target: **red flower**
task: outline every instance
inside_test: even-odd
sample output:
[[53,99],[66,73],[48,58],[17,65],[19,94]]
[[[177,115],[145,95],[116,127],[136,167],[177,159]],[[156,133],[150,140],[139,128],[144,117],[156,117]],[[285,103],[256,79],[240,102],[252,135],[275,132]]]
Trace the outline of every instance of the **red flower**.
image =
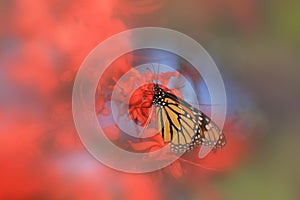
[[[183,165],[186,167],[185,173],[189,173],[187,165],[192,167],[190,171],[192,172],[194,167],[200,168],[201,170],[216,171],[222,171],[231,169],[246,155],[249,146],[243,139],[239,137],[240,133],[234,133],[237,129],[232,122],[227,122],[224,129],[227,140],[227,143],[224,148],[212,151],[204,158],[200,159],[198,153],[199,155],[200,146],[192,151],[187,153],[174,163],[167,168],[173,177],[178,178],[184,174]],[[155,83],[149,83],[134,89],[129,99],[129,111],[130,119],[143,126],[148,125],[149,119],[151,117],[151,121],[155,121],[155,115],[149,116],[152,104],[153,93],[152,88]],[[144,152],[150,152],[161,148],[166,145],[161,137],[160,133],[157,133],[152,137],[146,139],[148,140],[142,139],[138,142],[129,141],[131,147],[133,151]],[[169,73],[162,73],[158,76],[160,81],[166,85],[167,85],[171,76],[178,76],[178,73],[167,72]],[[179,90],[175,89],[169,89],[164,86],[164,90],[168,90],[181,95]],[[137,78],[130,80],[140,82],[143,77],[138,74],[136,74]],[[125,84],[120,83],[120,87],[124,93],[125,90],[129,93],[130,90],[126,90]],[[145,129],[145,134],[148,134],[148,131],[154,133],[156,130],[151,129]],[[150,75],[148,74],[145,79],[149,79]],[[133,83],[128,84],[133,87]],[[129,95],[122,95],[127,97]]]
[[[148,83],[137,88],[135,88],[129,100],[129,114],[132,120],[133,120],[137,123],[141,124],[143,127],[148,120],[152,103],[154,93],[152,89],[154,85],[154,83]],[[169,82],[172,76],[173,77],[178,77],[178,73],[176,72],[165,72],[160,74],[159,73],[158,80],[162,83],[161,87],[165,90],[175,94],[175,95],[182,96],[179,90],[175,88],[168,89],[166,86]],[[149,77],[155,77],[154,73],[148,72],[150,73],[144,73],[147,74],[142,77],[139,77],[146,79],[143,81],[147,81],[150,82]],[[155,121],[155,119],[154,114],[153,116],[149,116]]]

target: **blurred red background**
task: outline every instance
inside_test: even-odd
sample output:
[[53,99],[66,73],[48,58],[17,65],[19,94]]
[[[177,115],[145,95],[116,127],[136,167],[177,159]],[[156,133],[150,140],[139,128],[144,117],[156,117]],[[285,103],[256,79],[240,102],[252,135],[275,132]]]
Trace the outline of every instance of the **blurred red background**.
[[[232,132],[252,132],[264,146],[257,143],[257,147],[267,146],[259,133],[267,127],[266,120],[281,125],[277,128],[291,136],[283,139],[279,136],[274,142],[269,142],[275,146],[266,147],[263,151],[268,152],[273,156],[258,153],[258,164],[266,157],[270,158],[265,166],[273,166],[277,159],[274,155],[280,155],[271,150],[281,141],[286,141],[288,145],[281,148],[285,150],[294,139],[294,124],[290,125],[296,117],[297,101],[293,98],[281,99],[291,94],[297,83],[292,81],[299,71],[295,66],[298,62],[296,55],[300,39],[294,22],[298,19],[296,15],[289,16],[289,10],[293,10],[293,0],[286,4],[275,4],[258,2],[253,0],[199,1],[193,0],[183,1],[153,0],[106,0],[44,1],[30,0],[26,1],[8,0],[0,0],[0,7],[0,135],[0,199],[170,199],[242,199],[244,193],[235,190],[250,192],[237,186],[246,182],[246,189],[261,183],[261,177],[255,172],[267,169],[258,165],[238,175],[231,175],[237,179],[226,179],[229,175],[204,169],[185,162],[176,162],[167,169],[147,174],[128,174],[115,171],[104,166],[92,157],[82,145],[74,127],[71,108],[71,99],[73,82],[77,71],[87,54],[99,43],[114,34],[133,27],[150,26],[161,26],[181,31],[201,42],[211,53],[228,81],[235,87],[229,85],[229,101],[241,90],[247,94],[240,99],[231,101],[233,105],[239,101],[238,106],[229,107],[236,117],[243,116],[248,120],[242,126],[234,126],[234,119],[229,119],[226,129]],[[243,150],[248,147],[228,136],[234,145],[228,146],[229,150],[207,158],[197,164],[218,166],[225,163],[237,167],[236,158],[240,158]],[[283,185],[270,185],[268,189],[278,188],[279,197],[295,197],[293,186],[285,186],[298,181],[291,172],[287,179],[280,179]],[[285,80],[281,82],[281,87],[289,88],[279,92],[280,87],[274,86],[272,80],[266,80],[271,70],[272,76],[281,78],[282,72],[287,74]],[[264,177],[268,180],[284,170],[284,166],[280,165]],[[115,64],[125,71],[130,67],[130,63],[121,61]],[[269,192],[262,193],[256,192],[251,195],[260,195],[266,198],[273,197]],[[280,64],[290,66],[294,71],[283,69]],[[264,109],[258,108],[251,100],[255,100]],[[251,109],[245,111],[243,103],[247,104]],[[112,82],[111,77],[107,76],[105,81]],[[275,130],[266,128],[273,133],[279,130]],[[279,31],[280,27],[285,27],[283,32]],[[284,12],[277,16],[277,11]],[[286,6],[281,10],[282,5]]]

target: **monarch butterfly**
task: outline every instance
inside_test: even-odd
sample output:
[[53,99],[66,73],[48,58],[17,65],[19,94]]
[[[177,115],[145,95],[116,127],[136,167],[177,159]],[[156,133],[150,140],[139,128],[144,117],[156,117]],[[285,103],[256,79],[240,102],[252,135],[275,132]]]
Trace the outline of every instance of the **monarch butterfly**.
[[182,99],[171,93],[165,90],[162,86],[157,83],[155,83],[152,88],[153,92],[153,96],[152,105],[155,105],[156,118],[157,122],[158,129],[165,143],[170,141],[171,145],[171,151],[177,153],[183,153],[191,150],[195,148],[196,146],[201,145],[207,146],[211,148],[222,148],[226,144],[226,140],[224,135],[218,127],[209,117],[199,110],[195,108],[188,103]]

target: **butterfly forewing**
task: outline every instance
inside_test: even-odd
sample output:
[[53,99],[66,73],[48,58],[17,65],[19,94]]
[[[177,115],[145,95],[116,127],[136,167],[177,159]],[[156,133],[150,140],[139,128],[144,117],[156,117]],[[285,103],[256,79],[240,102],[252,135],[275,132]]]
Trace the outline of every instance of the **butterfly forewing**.
[[208,146],[212,148],[220,148],[224,146],[226,142],[223,134],[216,124],[209,119],[206,115],[197,109],[193,107],[185,101],[174,95],[168,92],[163,92],[159,89],[159,93],[155,93],[153,102],[156,107],[156,113],[158,128],[165,142],[171,142],[171,151],[176,152],[185,152],[191,150],[199,145],[203,145]]

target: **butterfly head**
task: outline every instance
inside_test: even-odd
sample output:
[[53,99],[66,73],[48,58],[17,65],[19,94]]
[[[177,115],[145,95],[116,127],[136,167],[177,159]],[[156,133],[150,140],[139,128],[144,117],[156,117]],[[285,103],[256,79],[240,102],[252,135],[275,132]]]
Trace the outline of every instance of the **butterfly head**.
[[158,84],[154,84],[153,89],[152,88],[153,92],[157,93],[162,92],[163,92],[163,90]]

